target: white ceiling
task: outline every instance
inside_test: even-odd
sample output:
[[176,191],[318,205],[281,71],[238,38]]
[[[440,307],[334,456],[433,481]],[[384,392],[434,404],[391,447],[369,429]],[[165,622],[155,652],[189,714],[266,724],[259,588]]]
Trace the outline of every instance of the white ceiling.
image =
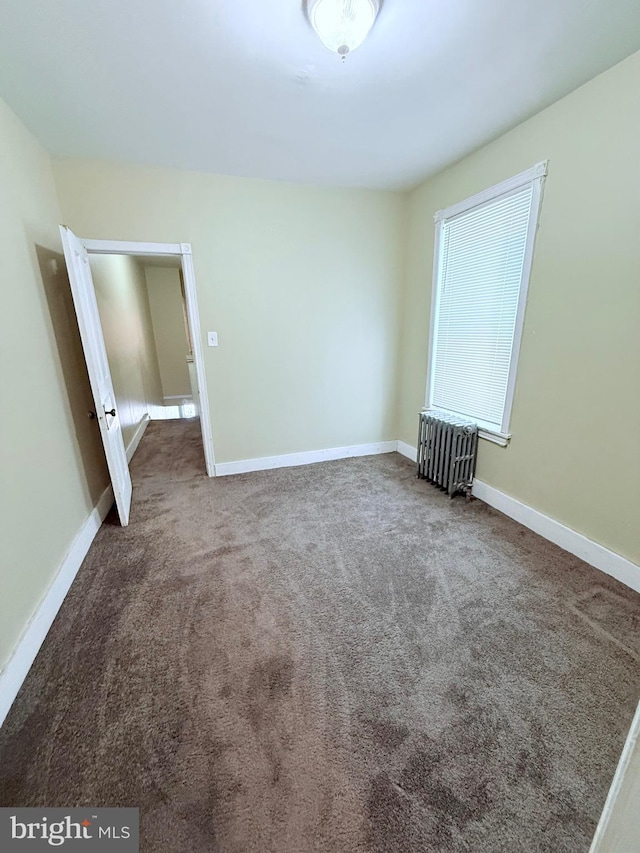
[[0,93],[53,154],[132,161],[202,171],[331,185],[394,188],[411,186],[528,117],[640,48],[640,0],[384,0],[378,20],[364,45],[343,62],[323,46],[306,19],[302,0],[0,0]]

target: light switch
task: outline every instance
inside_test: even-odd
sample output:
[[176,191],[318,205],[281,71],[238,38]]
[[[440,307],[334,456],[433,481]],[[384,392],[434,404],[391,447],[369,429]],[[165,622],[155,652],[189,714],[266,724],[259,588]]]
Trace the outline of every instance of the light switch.
[[218,333],[214,331],[209,331],[207,335],[208,345],[210,347],[218,347]]

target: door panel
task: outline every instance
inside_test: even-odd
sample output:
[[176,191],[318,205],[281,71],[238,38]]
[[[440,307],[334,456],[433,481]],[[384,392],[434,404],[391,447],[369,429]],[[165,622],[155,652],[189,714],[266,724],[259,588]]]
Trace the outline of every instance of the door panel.
[[79,328],[100,430],[120,521],[123,526],[128,525],[132,491],[132,486],[120,424],[116,408],[116,403],[87,251],[72,231],[65,226],[59,226]]

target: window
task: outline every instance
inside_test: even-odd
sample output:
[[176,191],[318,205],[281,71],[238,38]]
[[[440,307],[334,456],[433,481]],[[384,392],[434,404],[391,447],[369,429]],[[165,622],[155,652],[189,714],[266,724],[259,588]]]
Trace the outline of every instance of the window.
[[509,437],[509,423],[529,276],[543,184],[547,163],[543,162],[517,176],[436,214],[436,225],[430,361],[426,406],[466,416],[479,424],[481,436],[505,445]]

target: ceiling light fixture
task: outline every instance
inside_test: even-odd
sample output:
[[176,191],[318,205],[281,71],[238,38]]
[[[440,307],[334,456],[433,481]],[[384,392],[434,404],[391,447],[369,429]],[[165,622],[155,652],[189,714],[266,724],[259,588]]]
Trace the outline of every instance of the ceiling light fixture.
[[362,44],[374,23],[379,10],[379,0],[308,0],[308,14],[311,23],[324,45],[330,50],[336,52],[344,59],[348,53],[352,52]]

